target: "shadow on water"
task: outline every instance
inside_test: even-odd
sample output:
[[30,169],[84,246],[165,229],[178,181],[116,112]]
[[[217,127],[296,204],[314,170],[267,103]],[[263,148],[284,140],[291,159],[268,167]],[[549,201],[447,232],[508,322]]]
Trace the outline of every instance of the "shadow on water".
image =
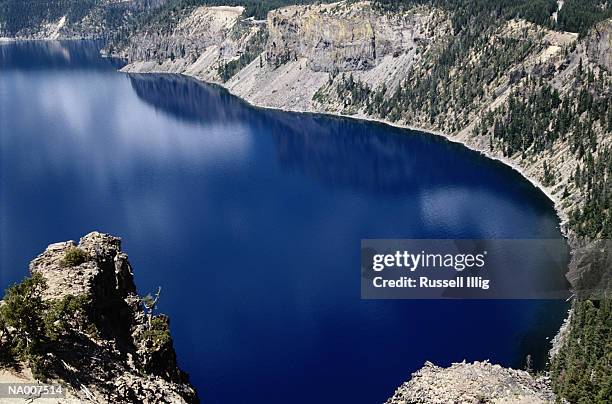
[[78,41],[32,41],[0,42],[0,68],[7,70],[33,71],[40,70],[104,70],[111,71],[122,67],[126,64],[120,60],[112,58],[101,58],[100,51],[104,43],[98,40]]
[[[505,197],[518,202],[523,197],[517,194],[517,189],[530,192],[537,201],[537,206],[547,205],[545,209],[553,208],[552,202],[514,170],[500,162],[488,160],[478,153],[463,146],[431,134],[393,127],[380,123],[309,113],[295,113],[253,107],[217,85],[208,85],[184,76],[165,74],[129,74],[130,83],[138,97],[156,109],[176,119],[194,123],[206,123],[245,122],[272,137],[276,146],[278,162],[284,167],[307,175],[333,187],[344,187],[365,192],[399,194],[414,193],[423,188],[470,185],[475,184],[472,175],[461,170],[444,169],[445,165],[451,168],[469,157],[477,167],[487,169],[479,172],[479,176],[486,176],[492,165],[497,171],[490,178],[502,173],[509,185],[501,184],[497,191],[503,192]],[[556,233],[548,235],[552,238],[557,237]],[[411,136],[410,142],[404,136]]]

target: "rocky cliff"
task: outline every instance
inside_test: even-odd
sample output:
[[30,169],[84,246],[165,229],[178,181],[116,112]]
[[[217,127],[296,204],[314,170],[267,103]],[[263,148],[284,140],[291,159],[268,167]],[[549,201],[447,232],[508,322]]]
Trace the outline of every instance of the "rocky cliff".
[[595,27],[594,31],[591,38],[587,43],[587,51],[589,59],[595,61],[608,71],[612,71],[612,20],[608,20]]
[[269,12],[267,23],[269,37],[260,63],[255,62],[236,74],[226,85],[231,92],[256,105],[298,111],[345,113],[342,100],[336,97],[323,100],[322,94],[340,78],[350,75],[369,87],[386,86],[389,92],[399,84],[412,66],[420,61],[427,50],[433,51],[439,44],[438,40],[449,35],[450,25],[446,15],[443,11],[427,7],[419,7],[396,14],[383,13],[375,9],[367,2],[346,3],[342,2],[308,7],[294,6]]
[[[130,64],[124,68],[125,72],[169,72],[186,74],[207,81],[223,84],[235,94],[256,105],[300,111],[315,111],[330,110],[314,100],[315,93],[327,84],[330,77],[342,72],[354,72],[373,86],[384,82],[391,87],[398,84],[411,66],[426,50],[438,45],[434,40],[449,35],[450,24],[443,11],[422,6],[396,15],[376,11],[369,2],[339,3],[306,6],[292,6],[271,11],[266,21],[243,20],[240,7],[198,7],[180,21],[171,32],[159,33],[151,26],[131,37],[127,46],[115,51],[115,55],[126,58]],[[242,60],[228,76],[222,77],[220,73],[228,62]],[[185,27],[199,26],[204,30],[188,30],[186,35]]]
[[[259,55],[265,42],[263,25],[250,19],[240,18],[245,8],[241,7],[217,6],[219,7],[198,7],[189,12],[168,32],[160,31],[155,27],[146,27],[129,38],[126,44],[111,52],[131,63],[125,67],[124,72],[165,72],[186,74],[205,81],[222,83],[227,75],[227,70],[241,69]],[[251,60],[245,60],[250,54]]]
[[442,13],[424,7],[397,14],[384,13],[374,10],[369,2],[357,2],[352,4],[336,3],[308,7],[292,6],[271,11],[268,16],[267,25],[270,34],[265,52],[266,60],[275,67],[294,60],[306,59],[308,68],[313,71],[332,73],[354,71],[368,71],[394,57],[404,56],[413,59],[420,43],[426,43],[435,37],[448,33],[449,26]]
[[[153,314],[150,300],[140,298],[137,294],[131,266],[127,255],[121,249],[121,239],[110,235],[94,232],[83,237],[78,244],[71,241],[52,244],[30,264],[31,277],[22,284],[9,289],[0,308],[0,336],[3,370],[0,374],[2,380],[25,381],[36,379],[60,382],[66,386],[69,397],[85,402],[146,403],[193,403],[198,401],[195,390],[189,383],[187,375],[178,368],[167,316]],[[12,315],[15,311],[21,313],[19,317],[33,319],[30,325],[13,321]],[[26,307],[20,300],[25,296],[32,305]],[[24,334],[28,342],[24,345]]]

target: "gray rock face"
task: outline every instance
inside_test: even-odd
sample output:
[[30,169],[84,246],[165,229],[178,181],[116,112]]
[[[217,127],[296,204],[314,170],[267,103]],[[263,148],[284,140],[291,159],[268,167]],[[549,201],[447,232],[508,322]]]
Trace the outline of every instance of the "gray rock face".
[[[74,395],[86,401],[122,403],[142,402],[147,403],[193,403],[198,401],[195,390],[189,383],[187,375],[178,368],[172,341],[168,329],[168,318],[162,315],[149,317],[145,312],[142,301],[136,293],[132,270],[127,254],[121,251],[121,239],[107,234],[93,232],[83,237],[78,244],[71,241],[52,244],[30,264],[30,272],[42,274],[47,286],[42,298],[51,305],[69,296],[83,297],[88,303],[84,310],[89,323],[85,330],[70,330],[50,346],[50,354],[52,365],[52,378],[60,379],[74,388]],[[85,254],[76,262],[67,263],[67,253],[76,249]]]
[[[127,260],[127,254],[121,251],[121,239],[113,236],[96,232],[92,232],[82,238],[78,245],[72,241],[56,243],[49,245],[46,250],[32,261],[29,266],[31,274],[38,272],[43,275],[47,283],[45,295],[47,300],[60,299],[68,295],[76,296],[85,294],[96,301],[112,300],[118,298],[125,298],[136,293],[131,266]],[[66,252],[72,248],[78,248],[88,254],[91,259],[75,267],[67,266],[63,264]]]
[[129,41],[127,48],[123,50],[123,54],[129,61],[140,60],[154,60],[160,63],[167,59],[180,59],[187,58],[194,62],[198,56],[211,46],[220,45],[227,39],[238,18],[243,11],[243,7],[200,7],[186,14],[170,32],[159,31],[157,28],[144,30],[135,34]]
[[227,64],[237,63],[249,53],[253,53],[250,58],[259,56],[252,51],[254,47],[263,47],[265,32],[265,26],[243,18],[244,7],[217,6],[209,7],[204,6],[182,11],[183,16],[170,28],[161,31],[156,25],[146,27],[129,38],[125,43],[118,46],[111,45],[105,51],[133,63],[125,67],[124,72],[169,72],[187,74],[208,81],[222,83],[225,79],[219,74]]
[[307,58],[309,67],[314,71],[336,72],[342,71],[369,70],[378,64],[387,55],[398,56],[405,53],[409,53],[417,47],[419,42],[428,40],[430,28],[429,24],[433,21],[430,15],[419,13],[397,16],[377,12],[368,1],[356,3],[335,3],[313,7],[293,6],[271,11],[266,22],[269,30],[269,38],[266,51],[266,59],[276,65],[300,58]]
[[554,399],[548,378],[542,377],[535,377],[524,371],[504,368],[498,365],[493,365],[486,361],[470,363],[456,363],[447,368],[440,368],[429,362],[425,363],[424,367],[412,375],[412,379],[408,382],[404,383],[385,404],[411,404],[422,403],[432,404],[463,403],[467,404],[490,403],[553,403]]
[[595,28],[595,33],[588,43],[587,47],[587,51],[590,59],[594,61],[610,72],[612,72],[612,18],[599,24]]
[[579,299],[586,299],[599,300],[605,298],[609,298],[612,294],[612,240],[597,240],[575,250],[566,277],[572,286],[572,290]]

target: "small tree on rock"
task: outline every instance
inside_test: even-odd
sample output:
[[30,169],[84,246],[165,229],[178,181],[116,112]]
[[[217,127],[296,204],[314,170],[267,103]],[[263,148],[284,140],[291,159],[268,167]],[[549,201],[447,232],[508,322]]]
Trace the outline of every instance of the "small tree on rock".
[[151,329],[152,320],[154,312],[157,306],[161,292],[161,287],[158,287],[158,289],[154,296],[148,293],[144,298],[141,299],[147,319],[148,328]]

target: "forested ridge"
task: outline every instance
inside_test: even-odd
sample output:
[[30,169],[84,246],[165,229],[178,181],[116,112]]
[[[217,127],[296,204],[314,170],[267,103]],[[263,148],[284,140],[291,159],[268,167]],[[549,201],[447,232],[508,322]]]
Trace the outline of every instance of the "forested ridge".
[[[600,147],[596,131],[612,134],[612,78],[601,69],[597,78],[591,70],[579,69],[574,79],[574,89],[563,95],[549,85],[535,82],[528,82],[525,88],[510,95],[507,105],[496,113],[491,112],[481,121],[480,134],[485,134],[489,131],[488,126],[492,125],[491,133],[493,141],[497,141],[507,157],[519,152],[524,156],[528,153],[535,154],[549,152],[557,141],[561,140],[569,145],[570,150],[580,162],[570,179],[572,183],[564,189],[563,198],[567,197],[575,190],[580,190],[584,198],[584,204],[573,211],[569,224],[571,228],[579,237],[587,239],[603,238],[612,240],[612,163],[609,146]],[[560,179],[561,174],[552,167],[546,166],[544,172],[544,185],[551,186]]]
[[[123,27],[131,32],[145,26],[154,27],[162,31],[171,29],[182,16],[199,6],[245,6],[245,16],[264,20],[269,11],[286,5],[321,3],[320,0],[137,0],[126,2],[108,0],[38,0],[34,1],[12,0],[0,0],[0,25],[6,34],[13,35],[24,29],[30,29],[40,24],[59,20],[65,14],[69,22],[77,22],[98,6],[105,5],[102,17],[114,28]],[[557,0],[374,0],[375,6],[382,10],[393,11],[418,5],[428,5],[442,8],[451,12],[456,32],[469,27],[474,32],[500,18],[522,18],[550,28],[584,34],[595,24],[604,19],[612,17],[612,3],[599,0],[565,0],[555,19],[551,18],[558,8]],[[140,11],[150,10],[134,14],[128,23],[123,23],[127,7],[134,7],[134,3]]]
[[[21,36],[28,37],[40,30],[42,26],[51,23],[56,23],[65,15],[67,26],[76,25],[77,36],[106,37],[113,31],[128,24],[131,19],[141,15],[145,15],[164,4],[169,0],[35,0],[31,1],[17,0],[0,0],[0,34],[7,36]],[[81,26],[86,19],[85,26]]]
[[428,5],[445,9],[452,13],[453,24],[457,31],[470,27],[476,29],[488,23],[493,19],[501,19],[522,18],[546,27],[554,29],[584,34],[599,21],[612,17],[612,3],[600,0],[565,0],[555,19],[551,17],[558,9],[558,0],[374,0],[382,10],[395,11],[402,8],[407,8],[417,5]]
[[[66,16],[68,22],[72,22],[79,21],[88,14],[91,10],[102,2],[102,0],[40,0],[34,1],[12,0],[0,0],[0,26],[7,35],[13,35],[23,30],[33,29],[41,24],[58,21],[61,17]],[[113,10],[108,10],[111,15]]]
[[570,403],[591,404],[591,403],[604,404],[609,403],[612,392],[612,299],[604,299],[599,301],[585,300],[575,300],[572,305],[572,317],[564,344],[553,360],[550,369],[553,386],[558,398],[562,397]]
[[39,0],[34,2],[30,2],[19,0],[0,0],[0,14],[3,30],[8,34],[14,34],[25,28],[29,28],[48,21],[55,21],[66,15],[69,20],[77,19],[86,15],[99,0]]

